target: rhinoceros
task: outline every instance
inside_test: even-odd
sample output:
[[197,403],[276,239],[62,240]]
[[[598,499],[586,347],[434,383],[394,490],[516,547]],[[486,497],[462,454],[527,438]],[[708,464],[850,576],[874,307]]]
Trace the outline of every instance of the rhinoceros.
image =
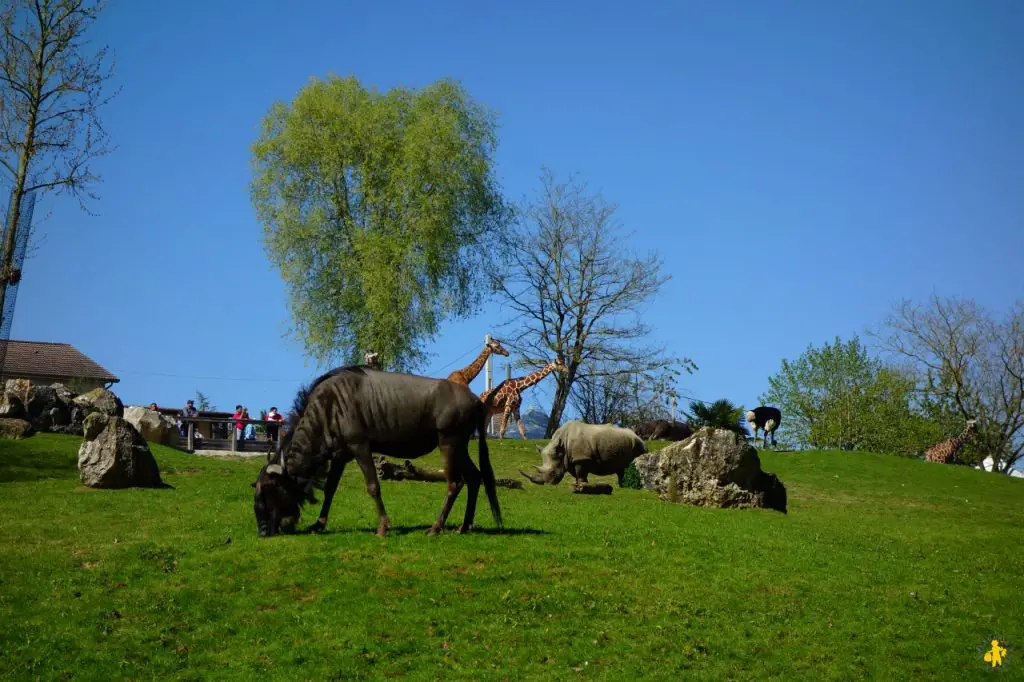
[[559,428],[545,448],[537,448],[543,460],[536,474],[519,471],[534,484],[558,484],[567,472],[575,478],[577,492],[586,492],[588,475],[616,475],[621,487],[623,474],[635,458],[647,452],[644,442],[632,430],[608,424],[596,425],[571,420]]

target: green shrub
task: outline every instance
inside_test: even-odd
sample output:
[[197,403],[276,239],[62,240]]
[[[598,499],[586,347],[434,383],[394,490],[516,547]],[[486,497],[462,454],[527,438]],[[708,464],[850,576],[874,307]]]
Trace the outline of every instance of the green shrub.
[[625,471],[622,480],[622,487],[625,488],[641,489],[642,485],[640,477],[634,463],[631,462],[629,466]]

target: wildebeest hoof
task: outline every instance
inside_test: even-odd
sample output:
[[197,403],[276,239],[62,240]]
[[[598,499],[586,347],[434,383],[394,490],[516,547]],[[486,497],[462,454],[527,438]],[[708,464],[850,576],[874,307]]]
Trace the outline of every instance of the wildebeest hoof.
[[435,526],[433,526],[427,530],[426,533],[427,536],[435,536],[439,534],[440,534],[440,529]]
[[307,532],[312,533],[318,534],[323,532],[326,528],[326,524],[318,520],[312,524],[307,527]]

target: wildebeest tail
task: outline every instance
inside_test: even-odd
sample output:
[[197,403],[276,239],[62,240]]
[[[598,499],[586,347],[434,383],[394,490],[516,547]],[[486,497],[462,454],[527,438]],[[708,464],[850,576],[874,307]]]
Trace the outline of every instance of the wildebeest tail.
[[499,501],[497,497],[495,476],[489,457],[489,451],[486,438],[488,415],[487,408],[480,410],[481,415],[478,424],[479,451],[478,456],[484,488],[487,496],[496,525],[501,528],[503,523]]

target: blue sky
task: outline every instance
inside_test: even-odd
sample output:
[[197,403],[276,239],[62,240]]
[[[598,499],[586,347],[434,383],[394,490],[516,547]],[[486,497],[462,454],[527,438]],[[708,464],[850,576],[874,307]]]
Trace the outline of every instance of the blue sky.
[[[876,325],[898,297],[922,299],[933,293],[967,296],[1000,311],[1024,295],[1024,164],[1024,3],[1012,1],[801,2],[336,3],[200,2],[149,3],[111,0],[92,37],[116,50],[120,96],[105,110],[104,121],[118,149],[97,166],[104,177],[94,218],[63,197],[40,202],[36,252],[25,266],[11,338],[72,343],[122,378],[115,389],[125,402],[177,406],[202,389],[221,410],[242,402],[252,410],[290,404],[297,386],[320,373],[285,334],[289,322],[282,282],[265,258],[248,192],[250,148],[260,119],[275,100],[289,100],[312,76],[355,75],[366,85],[419,87],[442,77],[456,78],[500,117],[497,178],[513,200],[536,191],[542,165],[561,175],[575,173],[619,206],[619,220],[635,234],[628,248],[662,253],[671,279],[645,312],[657,341],[701,366],[681,387],[702,400],[724,397],[752,407],[783,358],[796,358],[805,348]],[[435,341],[426,375],[444,376],[478,351],[488,330],[501,335],[502,309],[493,303],[474,319],[449,323]],[[550,386],[542,385],[525,403],[548,407]]]

